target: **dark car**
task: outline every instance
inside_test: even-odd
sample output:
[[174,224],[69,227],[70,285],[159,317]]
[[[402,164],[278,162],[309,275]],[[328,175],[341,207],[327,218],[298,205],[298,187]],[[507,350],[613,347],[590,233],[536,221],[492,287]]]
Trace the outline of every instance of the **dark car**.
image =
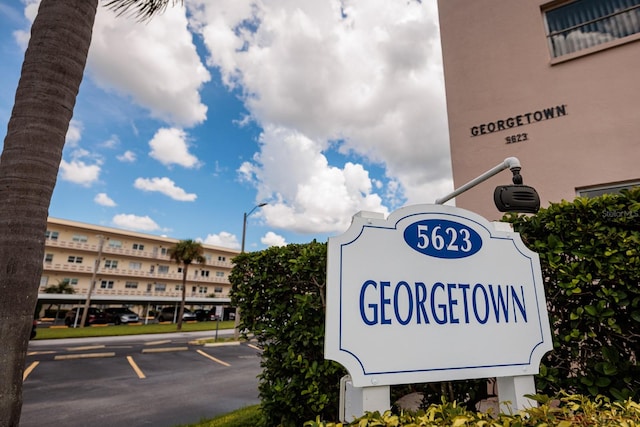
[[[106,314],[100,310],[94,307],[89,307],[87,317],[85,322],[85,326],[96,324],[107,324],[108,322]],[[69,326],[81,324],[84,308],[80,308],[74,308],[70,310],[66,313],[65,320],[65,325]]]
[[206,310],[204,309],[196,309],[198,310],[194,310],[194,314],[195,314],[198,321],[212,321],[219,320],[219,316],[217,316],[216,311],[215,309]]
[[[174,321],[174,317],[177,317],[177,315],[179,308],[175,307],[165,307],[158,312],[156,318],[159,322],[163,322],[167,321],[172,322]],[[197,319],[195,313],[191,312],[188,308],[184,308],[183,321],[196,321]]]
[[124,307],[111,307],[103,310],[107,316],[108,323],[113,323],[117,325],[122,324],[135,323],[140,321],[139,316],[134,312],[128,308]]

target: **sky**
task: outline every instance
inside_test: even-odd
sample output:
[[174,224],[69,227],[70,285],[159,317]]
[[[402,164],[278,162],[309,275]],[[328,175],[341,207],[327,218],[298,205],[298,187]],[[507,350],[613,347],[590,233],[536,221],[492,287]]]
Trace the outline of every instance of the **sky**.
[[[181,239],[193,239],[216,246],[240,249],[245,213],[247,217],[245,250],[252,251],[293,243],[322,242],[347,230],[353,215],[362,210],[387,214],[405,205],[433,202],[453,190],[436,1],[402,0],[186,0],[144,23],[130,16],[118,16],[100,3],[84,77],[71,121],[49,213],[51,217]],[[0,126],[4,140],[32,22],[40,0],[0,0]]]

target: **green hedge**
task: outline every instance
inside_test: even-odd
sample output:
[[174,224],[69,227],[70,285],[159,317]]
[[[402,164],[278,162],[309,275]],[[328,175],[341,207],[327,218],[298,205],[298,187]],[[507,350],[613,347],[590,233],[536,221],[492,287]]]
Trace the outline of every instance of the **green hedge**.
[[525,244],[540,256],[554,344],[554,348],[543,360],[540,374],[536,379],[537,389],[550,396],[561,390],[592,396],[602,395],[621,400],[640,397],[640,389],[640,268],[640,188],[617,195],[606,195],[595,198],[578,198],[573,201],[554,204],[532,216],[512,215],[506,217],[520,234]]
[[260,252],[244,253],[234,258],[234,268],[229,278],[232,285],[231,302],[241,309],[241,328],[253,334],[263,349],[261,364],[263,370],[259,378],[259,390],[265,426],[300,426],[305,420],[312,419],[319,415],[326,419],[335,418],[338,410],[339,380],[346,372],[339,364],[324,359],[324,334],[325,312],[324,298],[326,278],[326,244],[314,242],[305,245],[293,244],[282,247],[274,247]]
[[466,426],[489,427],[526,427],[530,426],[559,427],[584,426],[629,427],[640,425],[640,404],[629,399],[621,402],[613,402],[604,397],[600,396],[593,400],[583,396],[563,394],[554,399],[541,395],[532,396],[540,403],[539,407],[526,409],[512,414],[495,414],[470,411],[454,403],[431,404],[426,410],[415,413],[407,412],[395,414],[390,411],[370,413],[348,424],[321,421],[319,417],[314,421],[305,422],[303,427],[332,427],[347,426],[370,427],[435,427],[450,426],[457,427]]

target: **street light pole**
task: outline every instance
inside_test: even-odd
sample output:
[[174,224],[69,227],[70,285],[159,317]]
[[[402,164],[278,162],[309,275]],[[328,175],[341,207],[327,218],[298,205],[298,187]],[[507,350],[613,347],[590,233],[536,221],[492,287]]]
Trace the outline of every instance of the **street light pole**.
[[[257,209],[263,207],[268,203],[264,202],[253,207],[248,213],[246,211],[243,215],[243,224],[241,246],[241,253],[245,253],[245,242],[246,236],[247,218]],[[239,335],[240,311],[240,307],[236,307],[235,313],[234,326],[235,324],[234,333],[234,339],[238,341]]]
[[266,205],[267,205],[266,201],[265,203],[261,203],[253,207],[248,213],[246,212],[244,213],[243,220],[242,240],[241,243],[241,253],[245,253],[245,240],[246,236],[247,218],[258,208],[260,208]]

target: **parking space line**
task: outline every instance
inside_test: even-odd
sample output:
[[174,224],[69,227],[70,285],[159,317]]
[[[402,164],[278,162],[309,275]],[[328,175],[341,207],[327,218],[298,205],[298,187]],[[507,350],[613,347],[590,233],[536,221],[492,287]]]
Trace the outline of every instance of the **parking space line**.
[[201,350],[197,350],[197,354],[198,353],[214,361],[215,362],[227,367],[231,366],[231,365],[212,356]]
[[35,361],[31,363],[28,368],[26,368],[23,374],[23,382],[25,381],[28,376],[36,367],[40,362],[39,361]]
[[50,354],[54,354],[57,352],[55,351],[30,351],[32,352],[27,352],[27,356],[42,355]]
[[127,359],[129,363],[137,375],[140,379],[145,379],[146,377],[145,375],[138,366],[133,359],[132,356],[127,356]]
[[247,346],[251,348],[262,352],[263,350],[260,348],[252,344],[247,344]]
[[104,353],[91,353],[79,354],[59,355],[55,356],[53,360],[68,360],[72,359],[93,358],[114,357],[116,352],[106,352]]
[[141,353],[145,354],[148,353],[173,352],[171,351],[186,351],[190,348],[186,347],[164,347],[162,348],[152,348],[142,349]]
[[87,346],[73,347],[66,348],[67,351],[84,351],[88,350],[101,349],[107,347],[104,345],[95,345],[91,346]]

